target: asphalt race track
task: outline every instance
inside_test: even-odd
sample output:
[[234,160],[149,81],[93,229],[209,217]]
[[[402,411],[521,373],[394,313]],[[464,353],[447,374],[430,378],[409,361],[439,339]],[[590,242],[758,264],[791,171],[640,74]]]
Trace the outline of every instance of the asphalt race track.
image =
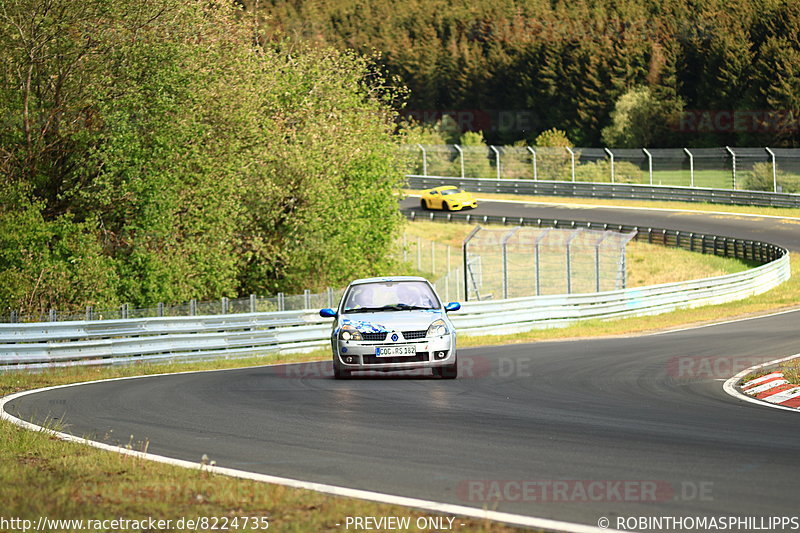
[[[38,422],[52,415],[62,420],[71,433],[109,442],[149,441],[149,452],[197,462],[204,453],[220,466],[292,478],[596,526],[599,517],[634,516],[793,516],[800,510],[797,482],[800,470],[800,414],[763,407],[732,398],[722,391],[722,381],[750,364],[800,352],[799,312],[655,335],[461,349],[459,379],[451,381],[424,376],[334,380],[328,366],[316,363],[164,376],[78,386],[25,396],[6,406],[7,411]],[[762,240],[800,251],[798,221],[637,210],[566,208],[484,202],[474,213],[555,218],[644,225]],[[418,210],[416,199],[407,199],[401,207]],[[487,494],[497,496],[498,502],[481,501]],[[519,490],[524,481],[529,493]]]

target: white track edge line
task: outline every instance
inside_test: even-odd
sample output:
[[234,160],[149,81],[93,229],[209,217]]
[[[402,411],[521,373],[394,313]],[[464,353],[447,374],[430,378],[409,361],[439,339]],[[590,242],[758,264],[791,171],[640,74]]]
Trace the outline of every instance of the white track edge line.
[[[62,440],[91,446],[103,450],[180,467],[204,471],[236,478],[280,485],[338,496],[358,499],[431,511],[443,514],[451,514],[480,519],[485,519],[515,525],[573,533],[596,533],[616,530],[544,518],[533,517],[407,497],[351,488],[280,477],[209,465],[118,447],[46,428],[21,419],[5,411],[5,404],[25,396],[58,389],[98,383],[152,377],[221,371],[219,370],[203,370],[182,372],[122,377],[54,386],[19,392],[0,398],[0,420],[5,420],[27,430],[38,431],[54,436]],[[273,366],[296,364],[300,363],[281,363]],[[244,368],[258,368],[258,366]]]
[[800,353],[781,358],[757,365],[755,365],[740,372],[727,380],[723,385],[723,389],[726,393],[735,398],[759,405],[799,413],[800,409],[774,404],[766,401],[751,397],[737,390],[735,386],[738,381],[749,373],[755,370],[787,361],[800,357]]

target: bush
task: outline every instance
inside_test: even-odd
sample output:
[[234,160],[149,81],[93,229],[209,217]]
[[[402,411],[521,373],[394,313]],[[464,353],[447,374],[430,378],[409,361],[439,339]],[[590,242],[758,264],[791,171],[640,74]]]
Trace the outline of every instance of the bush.
[[741,188],[746,190],[763,191],[774,191],[775,180],[777,179],[777,183],[783,193],[796,193],[800,191],[800,184],[782,171],[778,170],[776,176],[773,178],[773,167],[771,162],[761,162],[755,163],[750,171],[745,173],[742,183]]

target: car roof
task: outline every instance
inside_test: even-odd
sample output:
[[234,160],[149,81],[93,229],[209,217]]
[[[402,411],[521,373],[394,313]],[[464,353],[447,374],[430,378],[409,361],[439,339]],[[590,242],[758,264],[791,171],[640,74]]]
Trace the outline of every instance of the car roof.
[[436,190],[441,191],[441,190],[458,189],[458,187],[452,185],[449,185],[445,186],[441,186],[433,188],[432,190]]
[[418,276],[386,276],[384,277],[378,277],[358,279],[352,281],[349,285],[383,282],[413,281],[418,281],[429,282],[426,278]]

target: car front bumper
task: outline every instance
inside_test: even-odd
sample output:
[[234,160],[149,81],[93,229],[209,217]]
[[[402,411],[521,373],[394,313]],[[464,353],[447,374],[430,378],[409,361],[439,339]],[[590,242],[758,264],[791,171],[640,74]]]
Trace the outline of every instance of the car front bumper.
[[[354,341],[332,340],[334,356],[343,370],[378,370],[382,371],[404,369],[428,368],[452,365],[456,357],[455,340],[454,336],[449,334],[440,337],[426,338],[412,341],[386,342]],[[416,356],[376,356],[376,347],[390,347],[399,345],[405,346],[414,345],[416,349]]]

